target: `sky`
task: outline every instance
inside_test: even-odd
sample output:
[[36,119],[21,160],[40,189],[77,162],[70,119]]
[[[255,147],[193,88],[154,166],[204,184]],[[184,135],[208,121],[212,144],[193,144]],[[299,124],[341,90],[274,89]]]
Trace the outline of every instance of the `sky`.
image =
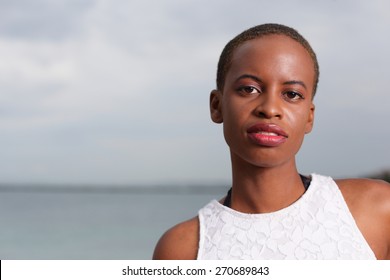
[[390,88],[387,83],[390,76],[390,35],[390,2],[385,0],[282,1],[248,0],[147,1],[119,0],[2,0],[0,4],[0,184],[89,184],[108,185],[209,184],[229,183],[231,175],[229,153],[223,138],[221,125],[213,124],[209,115],[209,93],[215,86],[216,66],[220,53],[227,42],[243,30],[262,23],[273,22],[288,25],[296,29],[309,41],[316,52],[320,66],[320,82],[315,100],[316,116],[314,131],[307,136],[297,158],[299,170],[306,175],[313,172],[336,177],[362,176],[390,168],[390,127]]

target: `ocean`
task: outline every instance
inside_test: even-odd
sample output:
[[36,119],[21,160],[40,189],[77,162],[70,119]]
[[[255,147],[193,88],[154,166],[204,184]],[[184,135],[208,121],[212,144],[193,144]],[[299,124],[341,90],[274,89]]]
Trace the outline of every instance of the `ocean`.
[[135,260],[151,259],[154,247],[159,238],[167,229],[181,221],[188,219],[197,215],[197,211],[211,200],[221,198],[226,192],[226,188],[217,187],[135,188],[62,188],[38,187],[0,187],[0,259],[7,260],[53,259],[57,260],[70,259],[108,260],[125,259]]

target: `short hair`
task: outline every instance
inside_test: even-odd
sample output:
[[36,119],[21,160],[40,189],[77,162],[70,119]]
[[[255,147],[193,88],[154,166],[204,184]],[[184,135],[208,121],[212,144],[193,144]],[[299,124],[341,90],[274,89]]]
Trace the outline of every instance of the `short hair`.
[[312,60],[314,65],[314,82],[312,98],[313,98],[316,92],[319,79],[319,67],[316,55],[312,48],[306,39],[294,29],[290,27],[278,24],[269,23],[256,26],[246,30],[238,35],[230,41],[228,43],[224,48],[220,56],[218,63],[217,73],[217,77],[216,81],[218,90],[222,90],[224,86],[226,76],[231,66],[232,60],[233,55],[236,49],[244,43],[248,41],[262,37],[268,35],[284,35],[294,40],[300,44],[306,49]]

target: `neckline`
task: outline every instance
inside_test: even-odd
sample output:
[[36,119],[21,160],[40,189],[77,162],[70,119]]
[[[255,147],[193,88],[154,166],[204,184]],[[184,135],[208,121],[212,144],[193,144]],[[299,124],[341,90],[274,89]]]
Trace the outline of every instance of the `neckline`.
[[[307,191],[310,185],[312,179],[309,177],[299,174],[300,177],[302,182],[305,189],[305,193]],[[231,196],[232,188],[230,188],[227,194],[227,195],[224,200],[223,205],[227,207],[231,208]]]
[[212,204],[221,210],[229,213],[237,217],[245,218],[268,217],[277,216],[286,214],[290,210],[297,207],[306,201],[308,201],[314,191],[317,187],[318,183],[317,184],[318,179],[316,174],[312,173],[310,176],[311,180],[310,187],[295,201],[289,205],[283,208],[273,212],[263,213],[247,213],[241,212],[231,208],[224,205],[220,202],[216,200],[212,200]]

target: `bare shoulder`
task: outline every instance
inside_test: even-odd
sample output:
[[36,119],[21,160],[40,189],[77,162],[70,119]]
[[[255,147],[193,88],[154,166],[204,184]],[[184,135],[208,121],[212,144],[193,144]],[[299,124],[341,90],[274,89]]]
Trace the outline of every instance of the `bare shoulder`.
[[378,210],[382,210],[390,213],[390,184],[386,182],[381,180],[369,179],[339,179],[341,180],[336,180],[336,182],[344,196],[348,204],[352,206],[375,206],[374,208]]
[[364,179],[344,179],[336,181],[353,216],[357,224],[363,235],[373,250],[378,259],[390,259],[390,184],[382,180]]
[[158,260],[187,260],[196,259],[197,255],[199,239],[199,222],[198,217],[194,217],[173,227],[163,234],[157,244],[153,255],[153,259]]

